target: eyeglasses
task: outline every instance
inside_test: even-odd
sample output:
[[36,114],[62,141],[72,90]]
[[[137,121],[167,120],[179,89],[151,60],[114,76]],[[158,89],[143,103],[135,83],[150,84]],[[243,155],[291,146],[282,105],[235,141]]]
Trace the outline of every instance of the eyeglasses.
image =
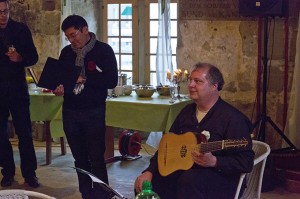
[[70,34],[70,35],[65,37],[66,42],[67,41],[71,41],[69,40],[72,39],[76,38],[76,37],[78,34],[80,29],[79,29],[74,33]]
[[6,16],[9,12],[9,10],[7,9],[3,10],[0,10],[0,16],[1,14]]

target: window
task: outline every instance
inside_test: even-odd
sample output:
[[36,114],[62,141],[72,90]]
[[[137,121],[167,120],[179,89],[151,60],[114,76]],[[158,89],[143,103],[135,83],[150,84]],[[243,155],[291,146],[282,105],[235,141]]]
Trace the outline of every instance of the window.
[[[157,47],[158,27],[158,3],[150,3],[149,8],[149,25],[150,29],[147,40],[149,40],[150,44],[149,62],[150,68],[150,84],[155,85],[157,84],[156,77],[156,51]],[[171,31],[170,34],[169,32],[171,38],[172,56],[172,63],[175,67],[176,65],[176,57],[177,35],[177,3],[171,3],[170,6]],[[156,1],[151,1],[154,2],[158,2]]]
[[[106,42],[111,45],[116,55],[119,73],[127,74],[127,84],[149,84],[156,85],[156,67],[155,69],[158,25],[158,5],[157,0],[136,0],[132,1],[126,0],[104,0],[103,23],[103,37]],[[172,56],[173,65],[176,65],[177,26],[177,4],[176,1],[170,5],[171,29]]]
[[136,53],[133,52],[137,50],[134,46],[133,38],[137,38],[135,30],[137,26],[137,17],[132,9],[133,7],[132,1],[120,1],[108,0],[105,5],[104,14],[105,23],[104,28],[104,37],[107,43],[111,45],[115,53],[118,65],[118,69],[119,73],[126,74],[128,78],[127,84],[132,84],[133,73],[136,70],[133,66],[138,66],[135,60]]

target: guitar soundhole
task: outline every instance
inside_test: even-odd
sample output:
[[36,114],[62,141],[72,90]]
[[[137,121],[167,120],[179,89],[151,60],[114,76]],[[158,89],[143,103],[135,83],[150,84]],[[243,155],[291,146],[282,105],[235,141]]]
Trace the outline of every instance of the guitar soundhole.
[[183,158],[185,158],[187,153],[187,146],[185,145],[184,144],[181,148],[180,152],[180,156]]

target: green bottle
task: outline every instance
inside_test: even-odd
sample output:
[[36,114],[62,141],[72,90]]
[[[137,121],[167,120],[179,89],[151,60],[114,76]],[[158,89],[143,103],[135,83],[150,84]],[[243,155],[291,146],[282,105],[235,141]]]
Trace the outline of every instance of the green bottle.
[[135,199],[160,199],[160,198],[157,193],[156,193],[152,190],[152,186],[151,182],[147,181],[144,181],[143,183],[142,190],[136,197]]

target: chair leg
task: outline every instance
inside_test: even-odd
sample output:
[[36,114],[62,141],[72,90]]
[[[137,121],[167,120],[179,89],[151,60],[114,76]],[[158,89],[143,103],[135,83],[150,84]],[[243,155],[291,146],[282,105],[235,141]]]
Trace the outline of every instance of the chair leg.
[[52,140],[50,130],[50,121],[45,121],[44,123],[45,127],[45,131],[46,137],[45,135],[46,143],[46,165],[47,165],[51,164],[52,154]]
[[60,137],[61,150],[61,154],[64,155],[66,154],[66,145],[65,138],[64,137]]
[[106,126],[105,142],[106,146],[106,150],[104,155],[105,157],[105,162],[108,163],[113,162],[115,160],[114,155],[114,134],[115,128],[110,126]]

